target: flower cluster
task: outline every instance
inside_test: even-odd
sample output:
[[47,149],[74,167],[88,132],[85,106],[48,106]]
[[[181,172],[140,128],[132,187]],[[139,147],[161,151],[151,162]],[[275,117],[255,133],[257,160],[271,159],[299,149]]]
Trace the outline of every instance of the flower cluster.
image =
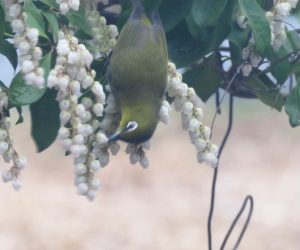
[[[271,44],[275,50],[278,50],[283,44],[286,39],[286,34],[284,20],[290,13],[291,9],[296,7],[298,0],[277,0],[279,1],[274,1],[274,5],[271,11],[267,11],[265,14],[268,21],[270,25],[271,31]],[[245,61],[241,69],[244,76],[249,76],[254,68],[258,67],[262,61],[262,57],[254,52],[255,38],[252,36],[249,40],[248,46],[244,48],[242,52],[242,59]],[[237,24],[244,29],[248,26],[247,18],[242,13],[238,13],[236,20]]]
[[0,89],[0,112],[4,110],[2,109],[6,109],[8,105],[8,96],[6,91],[1,88]]
[[274,49],[279,49],[282,45],[286,39],[285,25],[283,21],[288,16],[289,16],[291,9],[296,7],[298,0],[280,0],[275,3],[272,11],[268,12],[266,12],[266,16],[270,24],[271,29],[272,41],[272,45]]
[[58,55],[55,67],[50,73],[48,79],[48,87],[55,87],[58,91],[57,99],[59,103],[61,112],[60,114],[61,126],[59,133],[59,137],[62,141],[66,151],[72,154],[74,158],[74,172],[76,176],[75,181],[79,194],[84,195],[89,199],[93,200],[100,183],[95,177],[95,173],[102,167],[108,164],[109,160],[109,155],[107,151],[108,145],[108,139],[101,129],[99,119],[103,114],[106,96],[101,83],[95,80],[96,72],[90,68],[93,57],[83,44],[79,44],[78,39],[68,33],[59,31],[59,39],[56,50]]
[[26,159],[22,156],[17,153],[13,147],[13,142],[10,136],[9,130],[11,126],[10,118],[5,116],[4,110],[6,110],[8,102],[8,98],[6,93],[0,88],[0,155],[3,157],[4,161],[8,163],[13,162],[13,166],[8,170],[3,171],[2,176],[3,182],[7,182],[11,181],[12,185],[15,190],[19,190],[21,188],[22,184],[20,177],[21,172],[25,167],[27,163]]
[[247,77],[250,75],[253,69],[254,68],[258,68],[262,61],[262,57],[256,53],[255,52],[253,48],[253,43],[252,45],[250,41],[248,45],[248,46],[243,49],[242,52],[242,58],[244,61],[244,62],[241,68],[242,74]]
[[171,106],[167,100],[163,100],[162,103],[161,107],[159,111],[159,120],[163,123],[167,125],[169,122],[169,117],[170,113],[172,110]]
[[80,0],[56,0],[56,3],[60,5],[59,6],[60,13],[64,14],[63,15],[67,14],[70,10],[73,10],[78,11],[80,6]]
[[[243,63],[241,67],[241,71],[244,76],[248,77],[251,73],[253,69],[259,67],[259,66],[262,61],[262,57],[256,53],[255,52],[254,48],[255,44],[255,40],[253,36],[254,35],[252,35],[248,42],[248,44],[242,51],[242,55]],[[243,29],[247,29],[248,22],[246,17],[243,13],[239,12],[237,14],[236,21],[239,26]]]
[[116,38],[118,35],[118,30],[116,26],[114,25],[108,25],[107,26],[105,17],[101,16],[97,10],[96,9],[92,9],[88,11],[87,12],[87,19],[88,21],[91,26],[92,31],[94,35],[92,42],[92,44],[95,48],[95,52],[100,53],[99,57],[100,56],[107,55],[111,49],[111,48],[115,46],[116,42]]
[[44,74],[44,69],[39,66],[39,61],[42,56],[42,50],[37,46],[39,33],[37,29],[28,27],[26,23],[27,17],[26,13],[23,10],[22,6],[18,0],[6,0],[4,1],[7,12],[7,19],[10,21],[12,29],[15,34],[14,39],[14,44],[19,53],[19,61],[26,85],[31,85],[38,88],[43,88],[45,83]]
[[104,109],[104,115],[103,119],[100,124],[101,129],[108,135],[110,136],[111,135],[115,132],[118,126],[121,116],[120,112],[116,103],[116,101],[114,97],[111,92],[109,85],[106,86],[106,92],[107,90],[108,94],[106,101],[106,105]]
[[130,157],[130,163],[134,165],[135,164],[139,162],[140,164],[143,168],[147,168],[149,165],[149,161],[146,155],[146,154],[145,150],[149,150],[150,148],[150,140],[140,144],[132,144],[130,143],[127,145],[126,152]]
[[213,167],[216,167],[218,162],[218,147],[210,142],[211,130],[209,127],[202,124],[203,112],[201,108],[197,107],[198,98],[193,88],[189,88],[187,84],[182,82],[182,75],[176,71],[176,66],[172,63],[169,62],[168,67],[168,80],[167,93],[169,97],[174,98],[174,105],[176,111],[181,112],[183,129],[188,130],[192,144],[195,145],[196,149],[198,153],[197,155],[199,163],[205,162],[206,163]]

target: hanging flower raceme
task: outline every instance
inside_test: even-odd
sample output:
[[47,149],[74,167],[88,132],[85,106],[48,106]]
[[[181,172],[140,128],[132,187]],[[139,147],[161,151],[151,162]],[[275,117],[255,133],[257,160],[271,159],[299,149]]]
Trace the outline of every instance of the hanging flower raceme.
[[13,164],[10,169],[2,172],[2,178],[4,182],[11,182],[14,189],[18,190],[22,187],[22,182],[20,176],[22,171],[25,167],[27,163],[26,159],[24,157],[17,153],[13,146],[13,140],[12,140],[9,132],[11,125],[10,118],[6,116],[6,111],[8,103],[8,98],[6,92],[0,88],[0,155],[2,156],[4,161],[8,163],[12,162]]
[[[286,39],[286,33],[284,19],[290,15],[290,11],[297,6],[298,0],[280,0],[278,1],[274,1],[274,5],[271,11],[264,12],[269,23],[271,30],[271,44],[275,50],[278,50],[283,44]],[[254,49],[255,45],[255,40],[253,36],[252,36],[247,46],[243,49],[242,54],[242,59],[245,61],[241,69],[242,73],[246,77],[250,75],[253,69],[258,67],[262,61],[262,57],[256,53],[255,53]],[[237,24],[243,29],[247,28],[248,22],[246,16],[240,12],[237,16],[236,19]]]
[[91,9],[91,8],[86,11],[87,16],[87,20],[91,27],[94,36],[92,41],[91,44],[94,48],[95,54],[96,56],[100,56],[107,55],[111,49],[115,46],[116,42],[116,38],[118,35],[118,30],[116,26],[114,25],[107,25],[105,17],[101,16],[97,10],[95,9]]
[[65,15],[66,14],[71,10],[78,11],[80,6],[80,0],[56,0],[56,3],[59,4],[59,9],[61,14]]
[[[197,106],[197,100],[198,98],[193,88],[189,88],[187,84],[182,82],[182,75],[176,71],[176,66],[172,63],[169,62],[168,67],[168,80],[167,93],[169,97],[174,98],[174,106],[176,111],[181,112],[182,121],[183,129],[188,131],[189,133],[192,144],[194,145],[198,153],[198,160],[200,163],[204,162],[208,164],[213,167],[216,167],[218,162],[218,147],[210,142],[211,131],[210,127],[206,126],[202,124],[203,112],[201,108]],[[162,121],[166,120],[163,117]]]
[[[60,31],[57,49],[58,56],[56,62],[55,68],[50,73],[48,79],[48,87],[55,87],[58,91],[57,99],[59,103],[61,111],[60,115],[61,125],[59,132],[59,138],[62,140],[65,150],[73,155],[75,168],[74,172],[76,176],[75,183],[79,194],[84,195],[91,200],[95,197],[95,193],[99,186],[99,180],[95,178],[95,174],[100,168],[108,164],[109,160],[109,156],[107,151],[108,145],[108,140],[105,134],[101,129],[99,119],[103,114],[105,101],[106,97],[102,86],[99,81],[95,81],[96,72],[90,68],[93,57],[83,44],[79,44],[78,39],[70,34]],[[87,96],[83,97],[83,93],[87,93]]]
[[4,3],[6,8],[7,18],[11,25],[12,29],[15,34],[13,40],[15,46],[18,51],[19,57],[19,61],[26,85],[31,85],[38,88],[43,88],[45,83],[44,74],[44,69],[39,66],[39,61],[42,56],[42,50],[37,46],[39,33],[37,29],[28,27],[26,22],[27,20],[27,14],[23,11],[23,7],[18,0],[5,0]]
[[279,49],[283,44],[286,39],[286,35],[284,19],[288,16],[290,15],[290,11],[294,8],[295,8],[298,2],[298,0],[282,0],[275,3],[272,11],[266,12],[266,16],[270,24],[271,29],[272,41],[272,45],[275,50]]
[[146,141],[146,142],[138,144],[128,144],[126,149],[126,153],[129,154],[130,158],[130,163],[134,165],[134,164],[139,163],[143,168],[147,168],[149,165],[149,161],[146,155],[146,150],[149,150],[150,148],[150,140]]

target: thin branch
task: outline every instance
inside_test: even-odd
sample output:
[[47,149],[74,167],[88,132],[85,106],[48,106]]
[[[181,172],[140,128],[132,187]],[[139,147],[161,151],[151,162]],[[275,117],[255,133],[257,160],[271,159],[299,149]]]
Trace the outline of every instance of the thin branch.
[[212,223],[214,208],[215,204],[216,188],[218,173],[218,169],[220,158],[224,148],[232,129],[233,119],[234,98],[230,93],[229,107],[229,111],[228,126],[220,147],[218,157],[219,160],[217,166],[214,170],[213,177],[211,193],[210,206],[209,212],[207,225],[208,233],[208,250],[212,250]]
[[222,250],[225,248],[226,244],[234,229],[241,216],[245,210],[247,204],[249,203],[249,210],[245,223],[241,232],[233,248],[231,249],[235,250],[239,248],[238,247],[249,225],[253,212],[254,204],[253,197],[250,195],[248,195],[244,200],[243,204],[231,225],[224,239],[220,248]]
[[[300,47],[299,49],[297,49],[292,52],[291,52],[280,58],[275,62],[265,69],[261,71],[257,72],[259,73],[253,74],[253,75],[258,77],[263,74],[270,72],[271,72],[272,68],[282,62],[287,59],[291,56],[299,52],[300,51]],[[292,64],[294,63],[289,63]]]
[[289,78],[289,92],[291,93],[293,89],[294,81],[293,75],[292,74]]
[[278,22],[280,22],[287,25],[288,26],[289,26],[295,30],[297,28],[295,26],[290,23],[283,20],[278,19],[274,19],[273,21]]
[[[219,105],[218,105],[215,113],[213,119],[211,126],[211,130],[213,131],[213,129],[217,115],[218,115],[218,110],[219,110],[222,103],[226,95],[229,91],[229,90],[234,82],[237,76],[240,72],[241,69],[244,64],[243,62],[240,66],[238,66],[234,74],[229,82],[226,86],[225,92],[222,96],[219,101]],[[212,134],[211,132],[211,136],[212,138]]]
[[220,101],[220,96],[219,89],[217,89],[215,95],[216,107],[216,111],[219,113],[217,114],[221,114]]
[[267,93],[276,92],[280,90],[280,86],[278,85],[272,88],[264,89],[262,88],[250,87],[243,83],[241,83],[242,86],[247,89],[254,91]]

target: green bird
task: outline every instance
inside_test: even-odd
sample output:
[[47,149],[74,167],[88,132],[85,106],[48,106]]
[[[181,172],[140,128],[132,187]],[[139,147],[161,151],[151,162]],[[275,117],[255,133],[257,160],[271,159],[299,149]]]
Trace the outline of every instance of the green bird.
[[150,20],[145,12],[143,7],[139,1],[132,1],[133,10],[130,17],[122,30],[110,57],[108,68],[108,81],[121,113],[121,119],[118,127],[115,133],[110,139],[111,141],[118,140],[122,140],[131,143],[141,143],[151,138],[156,128],[158,121],[162,98],[166,90],[167,78],[167,71],[168,55],[165,34],[159,15],[157,11],[152,12]]

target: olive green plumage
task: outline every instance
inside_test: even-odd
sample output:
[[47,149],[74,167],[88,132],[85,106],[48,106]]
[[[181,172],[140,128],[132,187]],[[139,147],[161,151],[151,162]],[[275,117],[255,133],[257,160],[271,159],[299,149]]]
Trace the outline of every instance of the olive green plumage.
[[[158,120],[159,111],[161,104],[161,100],[166,88],[167,78],[167,64],[168,56],[164,31],[157,12],[152,13],[151,21],[144,12],[143,8],[138,1],[134,1],[134,8],[129,19],[121,32],[116,45],[109,60],[108,77],[112,92],[116,100],[121,112],[121,120],[119,126],[113,139],[118,139],[133,143],[138,143],[148,140],[154,133]],[[126,127],[130,121],[136,122],[137,126],[134,130],[130,131]]]

